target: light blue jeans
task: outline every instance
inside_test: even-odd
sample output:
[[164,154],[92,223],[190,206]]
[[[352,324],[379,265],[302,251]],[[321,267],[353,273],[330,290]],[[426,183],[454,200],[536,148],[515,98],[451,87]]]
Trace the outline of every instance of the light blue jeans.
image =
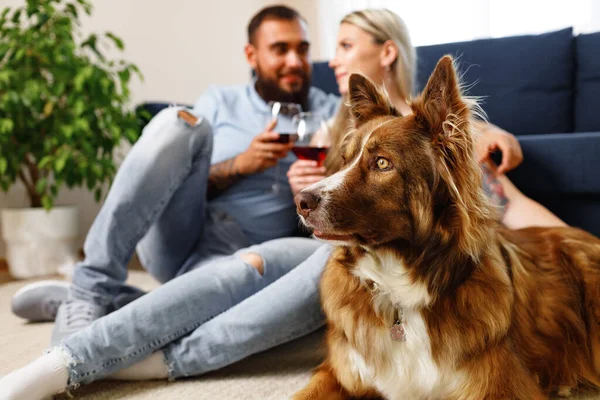
[[[106,200],[87,237],[85,245],[86,258],[74,272],[72,296],[98,303],[114,311],[66,339],[59,345],[72,356],[69,385],[73,386],[98,380],[142,360],[155,351],[163,351],[170,378],[198,375],[225,366],[252,354],[310,333],[324,324],[318,293],[318,282],[330,252],[330,247],[308,238],[283,238],[252,246],[239,227],[226,213],[206,206],[205,196],[212,145],[211,128],[205,121],[192,128],[176,117],[177,109],[169,108],[161,112],[151,121],[119,170]],[[137,288],[126,285],[127,263],[137,247],[143,266],[164,285],[146,294]],[[259,254],[265,263],[262,275],[239,256],[244,253]]]

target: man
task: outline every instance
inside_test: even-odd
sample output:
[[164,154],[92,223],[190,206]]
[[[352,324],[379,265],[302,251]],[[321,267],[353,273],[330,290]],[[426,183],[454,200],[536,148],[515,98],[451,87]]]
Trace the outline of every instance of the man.
[[[299,103],[303,110],[317,110],[327,117],[332,117],[340,99],[310,87],[311,64],[305,20],[296,11],[284,6],[273,6],[262,10],[251,19],[248,28],[248,43],[245,49],[247,61],[257,75],[248,85],[229,87],[212,86],[200,97],[191,112],[193,116],[181,115],[176,108],[164,109],[150,122],[120,168],[104,204],[89,232],[84,247],[86,256],[76,269],[70,286],[50,281],[27,286],[13,297],[14,314],[33,321],[56,320],[51,342],[56,345],[64,337],[87,326],[96,319],[130,302],[144,293],[139,289],[126,285],[127,263],[136,249],[145,269],[161,282],[166,282],[217,257],[232,254],[242,248],[271,239],[293,235],[298,226],[292,196],[285,174],[294,158],[288,154],[292,144],[277,143],[278,131],[293,129],[291,113],[280,115],[277,121],[271,121],[270,101]],[[245,260],[261,272],[261,260],[247,254]],[[279,192],[270,189],[277,178],[281,187]],[[274,167],[279,163],[282,168],[278,177]]]

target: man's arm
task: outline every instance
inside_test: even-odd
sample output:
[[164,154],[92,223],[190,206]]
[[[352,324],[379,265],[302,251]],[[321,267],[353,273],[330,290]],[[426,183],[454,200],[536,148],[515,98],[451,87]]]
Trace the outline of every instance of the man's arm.
[[207,199],[212,199],[218,196],[245,177],[251,175],[261,172],[276,165],[278,161],[286,156],[293,146],[293,143],[278,143],[274,142],[280,135],[272,131],[277,121],[271,121],[267,126],[265,132],[258,135],[253,139],[248,149],[235,157],[210,166],[207,190]]
[[242,174],[236,164],[237,156],[213,165],[210,167],[207,190],[207,199],[211,199],[215,198],[244,177],[244,174]]

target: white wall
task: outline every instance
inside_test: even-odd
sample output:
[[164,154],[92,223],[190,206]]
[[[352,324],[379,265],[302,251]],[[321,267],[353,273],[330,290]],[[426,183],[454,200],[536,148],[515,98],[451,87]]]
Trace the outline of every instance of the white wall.
[[[174,0],[170,1],[126,0],[103,0],[95,2],[95,12],[93,18],[88,21],[85,28],[94,31],[111,30],[122,37],[126,45],[126,58],[138,64],[145,76],[145,83],[134,85],[134,98],[135,102],[154,99],[191,103],[210,84],[234,84],[247,82],[249,70],[244,58],[243,49],[246,42],[246,27],[251,16],[262,7],[273,2],[262,0],[231,0],[209,1]],[[281,2],[295,7],[306,3],[298,0]]]
[[[249,70],[243,55],[243,48],[246,42],[246,27],[251,16],[261,8],[275,2],[263,0],[174,0],[168,1],[146,0],[102,0],[93,2],[95,9],[92,17],[83,21],[83,30],[87,32],[112,31],[123,39],[126,47],[122,57],[137,64],[145,76],[144,83],[134,82],[132,89],[133,104],[150,100],[192,103],[209,84],[234,84],[247,82]],[[60,194],[57,204],[79,204],[82,216],[80,227],[83,238],[100,207],[85,190],[65,191]],[[294,7],[309,20],[311,37],[316,38],[316,5],[314,0],[291,0],[278,2]],[[27,204],[23,187],[17,185],[8,194],[0,193],[0,207],[21,207]],[[0,7],[21,5],[25,0],[0,0]],[[318,44],[314,43],[313,55],[319,56]],[[0,258],[4,253],[3,244],[0,240]]]

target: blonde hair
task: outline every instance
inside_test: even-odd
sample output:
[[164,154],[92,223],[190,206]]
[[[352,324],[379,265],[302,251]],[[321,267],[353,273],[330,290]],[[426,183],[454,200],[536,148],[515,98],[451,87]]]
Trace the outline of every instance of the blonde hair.
[[392,41],[396,46],[398,51],[398,56],[391,66],[394,73],[400,94],[406,99],[411,95],[414,87],[416,68],[416,52],[411,40],[408,28],[402,19],[395,13],[387,9],[365,9],[367,10],[355,11],[345,16],[340,22],[354,25],[372,35],[377,43],[382,44],[388,41]]
[[[394,43],[398,51],[398,56],[391,66],[400,95],[405,99],[409,98],[414,90],[416,71],[416,50],[412,43],[408,28],[402,19],[395,13],[387,9],[366,9],[347,14],[339,24],[346,23],[356,26],[371,35],[377,43],[382,44],[389,40]],[[328,173],[336,172],[341,166],[341,162],[342,140],[349,127],[349,110],[343,99],[341,106],[331,127],[331,140],[332,146],[324,163]]]

